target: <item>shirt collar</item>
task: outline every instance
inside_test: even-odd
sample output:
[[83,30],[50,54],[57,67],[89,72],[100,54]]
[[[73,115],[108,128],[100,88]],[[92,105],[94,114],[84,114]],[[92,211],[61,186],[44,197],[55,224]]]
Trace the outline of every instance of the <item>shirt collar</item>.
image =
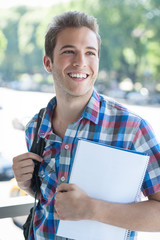
[[[99,117],[100,99],[100,95],[94,90],[90,99],[82,114],[82,117],[87,119],[91,121],[96,124],[98,123]],[[39,136],[43,138],[47,138],[47,135],[50,135],[52,131],[52,119],[53,109],[55,108],[56,104],[56,97],[53,97],[48,104],[46,108],[44,116],[42,120],[41,126],[40,127]]]
[[96,124],[98,123],[99,119],[99,114],[100,102],[100,98],[101,98],[99,94],[98,94],[96,90],[94,90],[90,99],[87,105],[82,114],[83,117],[91,121]]

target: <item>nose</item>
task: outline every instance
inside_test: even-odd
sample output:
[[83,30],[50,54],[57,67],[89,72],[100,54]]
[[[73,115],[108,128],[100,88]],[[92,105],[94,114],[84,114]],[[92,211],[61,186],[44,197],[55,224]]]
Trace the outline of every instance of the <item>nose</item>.
[[73,60],[73,66],[81,67],[85,67],[86,65],[86,58],[84,54],[82,53],[76,53]]

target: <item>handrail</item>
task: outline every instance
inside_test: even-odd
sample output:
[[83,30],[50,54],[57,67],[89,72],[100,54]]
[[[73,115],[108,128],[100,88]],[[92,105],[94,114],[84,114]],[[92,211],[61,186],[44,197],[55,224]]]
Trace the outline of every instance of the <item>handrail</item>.
[[33,206],[34,202],[34,198],[33,198],[29,196],[21,196],[19,197],[13,197],[6,199],[2,201],[0,201],[0,219],[5,218],[12,218],[18,216],[24,216],[29,214],[30,210]]

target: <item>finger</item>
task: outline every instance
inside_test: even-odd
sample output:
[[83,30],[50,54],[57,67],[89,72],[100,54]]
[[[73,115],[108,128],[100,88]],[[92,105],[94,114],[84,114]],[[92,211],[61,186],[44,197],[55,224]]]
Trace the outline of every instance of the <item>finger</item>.
[[19,176],[27,173],[33,173],[34,169],[34,163],[32,159],[28,159],[30,160],[25,160],[18,162],[14,162],[12,166],[12,168],[14,172],[15,176]]
[[32,174],[30,173],[26,174],[16,176],[16,179],[19,184],[23,183],[32,179]]
[[34,170],[34,167],[32,166],[27,167],[21,168],[21,175],[31,173],[32,174]]
[[44,161],[43,160],[43,158],[36,154],[31,152],[28,152],[17,156],[13,158],[13,162],[17,162],[22,161],[27,159],[31,159],[36,160],[40,162]]
[[74,190],[74,184],[71,184],[63,183],[55,190],[58,192],[65,192]]
[[58,213],[55,212],[54,214],[54,218],[58,220],[60,220],[60,218],[58,214]]
[[14,161],[13,166],[16,170],[17,167],[18,169],[21,168],[29,166],[34,166],[34,163],[32,159],[26,159],[24,160],[19,162],[15,162]]
[[21,161],[21,162],[17,164],[22,168],[32,166],[34,167],[34,163],[32,159],[28,159],[28,160]]
[[60,215],[56,212],[54,212],[54,218],[58,220],[66,220],[64,216]]
[[20,178],[24,176],[22,175],[29,174],[33,175],[34,167],[35,166],[28,166],[30,167],[18,168],[13,168],[14,174],[17,179],[18,177],[20,182],[22,180]]

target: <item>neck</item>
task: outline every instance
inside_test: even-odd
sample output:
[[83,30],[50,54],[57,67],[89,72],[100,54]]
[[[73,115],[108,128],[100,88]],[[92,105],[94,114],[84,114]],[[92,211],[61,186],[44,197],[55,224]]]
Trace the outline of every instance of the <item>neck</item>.
[[72,123],[79,119],[79,118],[81,115],[91,96],[92,95],[85,97],[86,96],[81,97],[77,97],[72,99],[70,97],[69,99],[65,98],[58,98],[57,100],[57,104],[56,111],[58,117],[59,115],[59,118],[64,120],[65,122]]
[[69,98],[65,97],[66,98],[59,97],[56,93],[57,101],[57,105],[54,114],[53,119],[53,123],[52,121],[54,132],[62,138],[64,137],[65,133],[66,130],[69,124],[73,123],[79,119],[85,107],[89,101],[90,98],[92,93],[91,94],[86,96],[80,97]]

